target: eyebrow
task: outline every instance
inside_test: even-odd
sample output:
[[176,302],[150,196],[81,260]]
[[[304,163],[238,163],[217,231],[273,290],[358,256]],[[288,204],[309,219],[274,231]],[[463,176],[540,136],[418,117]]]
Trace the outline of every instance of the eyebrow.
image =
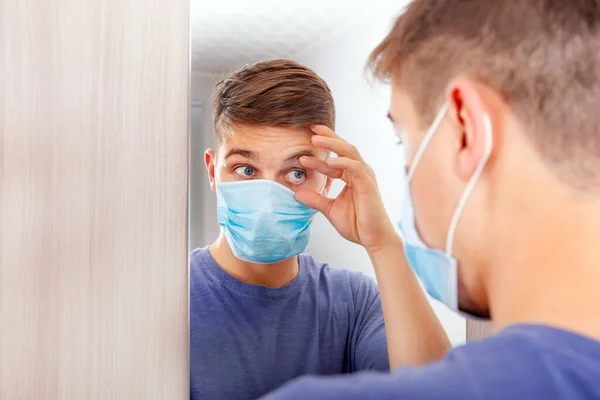
[[288,157],[286,159],[283,163],[288,164],[295,162],[296,161],[301,157],[305,156],[314,157],[315,153],[311,150],[306,149],[308,150],[302,150],[295,153],[294,153]]
[[388,112],[387,117],[390,121],[394,122],[394,118],[392,116],[390,112]]
[[239,149],[234,148],[228,151],[225,156],[224,159],[226,159],[232,156],[237,155],[251,160],[255,160],[259,158],[258,154],[255,152],[249,150]]

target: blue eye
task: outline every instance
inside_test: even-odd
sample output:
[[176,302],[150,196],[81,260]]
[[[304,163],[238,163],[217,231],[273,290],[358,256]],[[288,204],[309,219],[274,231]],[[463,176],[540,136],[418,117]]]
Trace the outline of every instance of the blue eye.
[[299,184],[303,182],[306,178],[306,174],[304,171],[300,170],[294,170],[289,172],[286,176],[288,180],[295,184]]
[[235,169],[235,173],[239,175],[239,176],[246,177],[246,178],[254,176],[255,172],[254,168],[253,168],[249,166],[241,166]]

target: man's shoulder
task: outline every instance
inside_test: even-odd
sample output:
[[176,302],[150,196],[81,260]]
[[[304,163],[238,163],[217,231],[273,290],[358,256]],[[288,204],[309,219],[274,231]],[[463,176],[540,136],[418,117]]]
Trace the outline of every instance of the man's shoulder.
[[471,398],[574,398],[569,396],[583,387],[596,398],[600,393],[591,377],[598,376],[597,370],[598,362],[593,366],[582,363],[575,368],[574,360],[580,358],[570,355],[570,360],[560,356],[561,344],[555,341],[552,350],[548,351],[548,343],[540,345],[535,339],[541,338],[545,342],[548,333],[536,327],[510,329],[488,338],[453,349],[444,359],[421,367],[401,367],[389,374],[369,373],[354,374],[352,378],[340,377],[329,379],[307,377],[285,386],[266,400],[293,400],[317,398],[324,399],[364,399],[368,398],[387,399],[405,398],[410,399],[445,399],[449,400]]
[[210,253],[208,246],[203,248],[197,248],[191,252],[189,257],[190,279],[193,281],[205,275],[215,262]]
[[471,379],[460,368],[450,368],[447,362],[437,362],[424,367],[402,367],[395,370],[391,373],[369,372],[356,373],[351,376],[321,377],[303,377],[288,384],[261,400],[307,400],[315,398],[326,400],[331,400],[343,398],[348,400],[369,399],[438,399],[455,400],[469,398],[480,398],[475,394],[478,383]]
[[210,252],[208,247],[203,247],[201,248],[197,248],[190,253],[190,263],[205,262],[213,258],[210,253]]

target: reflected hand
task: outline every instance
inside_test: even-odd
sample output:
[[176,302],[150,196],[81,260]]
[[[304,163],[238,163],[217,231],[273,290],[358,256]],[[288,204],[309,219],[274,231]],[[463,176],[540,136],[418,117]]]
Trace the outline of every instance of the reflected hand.
[[312,138],[312,143],[317,147],[329,150],[337,154],[338,158],[331,158],[325,161],[312,157],[301,157],[300,162],[305,168],[314,170],[327,176],[344,181],[345,186],[337,198],[331,199],[316,192],[304,189],[296,192],[296,198],[300,203],[320,211],[331,223],[341,236],[350,241],[361,245],[369,252],[375,252],[390,240],[397,239],[397,235],[384,207],[378,188],[375,175],[370,166],[366,164],[355,147],[347,142],[326,126],[319,125],[310,127],[315,134]]

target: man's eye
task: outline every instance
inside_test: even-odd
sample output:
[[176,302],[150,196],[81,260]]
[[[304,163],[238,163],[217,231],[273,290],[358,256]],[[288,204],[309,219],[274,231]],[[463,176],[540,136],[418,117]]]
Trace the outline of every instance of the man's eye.
[[235,173],[243,177],[250,177],[254,176],[255,172],[254,168],[253,168],[249,166],[241,166],[235,169]]
[[306,174],[304,171],[300,170],[293,170],[288,173],[286,177],[289,180],[295,184],[299,184],[303,182],[306,178]]

